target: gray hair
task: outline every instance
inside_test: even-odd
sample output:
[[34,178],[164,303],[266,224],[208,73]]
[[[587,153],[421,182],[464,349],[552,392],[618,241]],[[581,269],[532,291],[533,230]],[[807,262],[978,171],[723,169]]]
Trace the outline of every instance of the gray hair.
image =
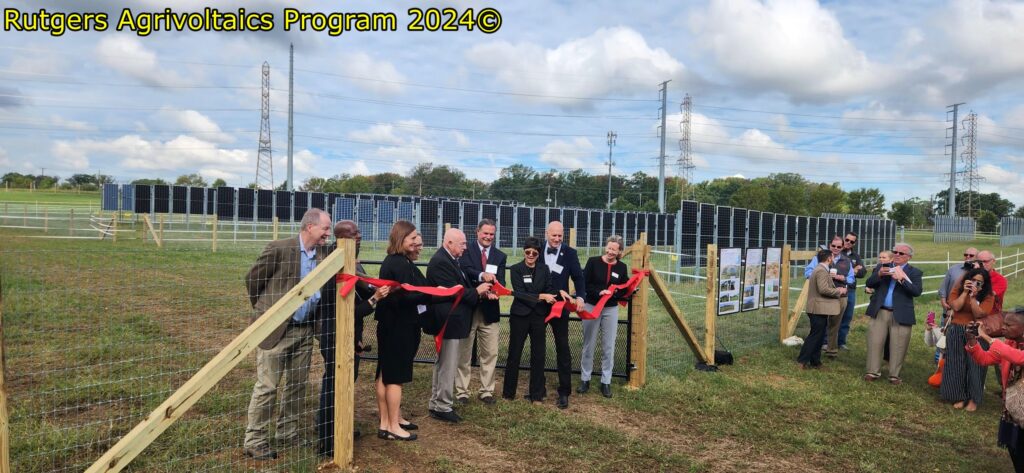
[[893,245],[893,250],[894,250],[898,247],[902,246],[908,248],[909,250],[909,256],[913,256],[914,254],[914,247],[909,244],[905,242],[898,242]]
[[304,214],[300,223],[300,231],[304,230],[311,225],[319,225],[322,216],[326,216],[330,221],[330,217],[324,210],[316,208],[309,208]]
[[620,235],[610,235],[606,240],[606,245],[609,243],[616,243],[619,247],[619,257],[624,253],[625,247],[623,239]]

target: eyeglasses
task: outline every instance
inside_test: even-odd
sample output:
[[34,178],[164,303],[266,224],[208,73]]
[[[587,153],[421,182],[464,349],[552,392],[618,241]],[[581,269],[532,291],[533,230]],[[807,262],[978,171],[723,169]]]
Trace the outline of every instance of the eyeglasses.
[[830,245],[831,248],[838,248],[836,249],[842,248],[842,245]]
[[539,252],[535,250],[525,250],[524,253],[525,256],[535,257],[539,255]]
[[852,244],[856,244],[857,240],[855,239],[845,239],[845,242]]
[[908,256],[911,254],[905,252],[897,251],[894,250],[893,253],[895,255],[904,256]]
[[989,259],[979,260],[980,261],[983,263],[990,263],[995,261],[994,258],[993,259]]
[[972,258],[976,256],[976,254],[966,253],[963,254],[964,257],[968,257]]

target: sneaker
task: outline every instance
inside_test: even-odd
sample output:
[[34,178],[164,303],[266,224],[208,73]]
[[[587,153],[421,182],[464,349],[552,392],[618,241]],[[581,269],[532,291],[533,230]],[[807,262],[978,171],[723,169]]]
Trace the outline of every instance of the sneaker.
[[269,445],[264,443],[258,446],[249,448],[250,447],[245,448],[244,452],[246,456],[258,461],[273,459],[277,459],[278,455],[276,451],[272,449]]

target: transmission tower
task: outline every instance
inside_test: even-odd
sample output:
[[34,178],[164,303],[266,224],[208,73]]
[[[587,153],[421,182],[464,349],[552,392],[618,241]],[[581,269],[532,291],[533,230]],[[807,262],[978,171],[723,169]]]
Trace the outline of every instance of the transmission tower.
[[681,138],[679,141],[680,155],[677,161],[678,171],[678,176],[680,179],[680,196],[689,198],[691,193],[683,193],[687,189],[693,190],[692,184],[694,164],[692,159],[691,138],[691,123],[692,101],[690,96],[686,94],[680,107],[682,115],[682,119],[680,125]]
[[[947,123],[951,123],[946,129],[946,137],[949,143],[944,146],[950,148],[950,172],[945,175],[949,177],[949,186],[948,190],[946,212],[948,216],[956,216],[956,178],[957,174],[956,165],[957,152],[956,154],[958,121],[958,112],[959,106],[965,103],[956,103],[947,107]],[[952,119],[949,118],[952,113]]]
[[961,181],[965,184],[967,192],[967,216],[973,217],[972,195],[979,190],[979,183],[984,179],[978,172],[977,163],[976,148],[977,114],[972,111],[962,122],[963,133],[961,139],[962,150],[960,154],[960,159],[962,168],[957,174],[961,177]]
[[262,95],[261,118],[257,164],[256,179],[255,183],[257,189],[274,189],[272,163],[271,141],[270,122],[269,118],[270,114],[270,95],[269,78],[270,70],[268,62],[264,62],[262,69]]

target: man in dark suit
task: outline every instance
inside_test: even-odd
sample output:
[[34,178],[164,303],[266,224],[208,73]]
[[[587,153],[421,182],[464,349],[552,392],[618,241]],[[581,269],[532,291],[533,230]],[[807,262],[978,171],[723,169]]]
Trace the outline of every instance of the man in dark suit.
[[[322,294],[317,291],[285,322],[260,343],[256,353],[257,378],[248,409],[248,418],[244,442],[244,454],[256,460],[277,459],[277,452],[269,445],[268,430],[282,377],[287,372],[287,383],[282,389],[276,433],[276,440],[279,445],[293,445],[302,441],[297,430],[298,419],[309,371],[317,306]],[[309,209],[302,218],[299,233],[296,237],[270,242],[245,277],[246,288],[253,308],[252,321],[256,320],[304,277],[309,274],[324,257],[324,251],[317,250],[324,245],[331,232],[331,219],[322,209]]]
[[458,366],[460,343],[469,336],[473,313],[478,303],[490,289],[491,283],[477,284],[467,278],[459,263],[459,259],[466,250],[466,238],[462,231],[454,228],[446,231],[443,238],[443,245],[429,261],[426,277],[430,285],[446,287],[462,286],[466,289],[458,306],[453,307],[454,300],[433,304],[434,315],[444,326],[443,340],[440,352],[434,366],[430,399],[428,406],[430,416],[439,420],[455,423],[461,421],[461,417],[453,410],[455,378]]
[[[556,291],[569,293],[569,284],[570,278],[575,286],[575,302],[578,307],[583,307],[586,288],[582,269],[575,249],[563,243],[564,230],[561,222],[556,220],[549,223],[546,230],[546,243],[543,257],[552,277],[552,288]],[[549,322],[555,342],[557,367],[559,380],[557,406],[565,410],[568,406],[568,397],[571,392],[571,355],[568,339],[568,325],[569,315],[567,311],[558,318],[554,318]]]
[[[460,343],[459,363],[455,383],[455,399],[462,404],[468,403],[470,396],[469,386],[471,379],[471,363],[473,348],[475,340],[478,356],[481,387],[478,398],[486,404],[492,404],[496,401],[494,396],[495,382],[494,378],[499,343],[499,323],[500,312],[498,296],[489,291],[480,301],[473,313],[470,331],[467,339]],[[469,245],[460,259],[461,268],[471,282],[490,283],[498,282],[505,286],[506,255],[493,245],[496,232],[496,225],[492,219],[484,219],[479,222],[476,233],[477,237],[475,242]]]
[[[316,422],[318,434],[318,454],[322,457],[332,457],[334,440],[334,397],[335,375],[336,318],[337,286],[333,278],[321,290],[322,296],[318,318],[320,330],[318,336],[320,351],[324,361],[324,370]],[[354,375],[357,380],[360,362],[360,354],[363,350],[362,336],[363,330],[363,318],[372,313],[378,300],[387,296],[390,291],[388,287],[374,288],[359,280],[355,287],[354,344],[356,351],[354,358]],[[356,223],[350,220],[341,220],[334,225],[334,233],[336,240],[347,239],[355,240],[357,258],[360,249],[361,232]],[[329,254],[337,248],[337,241],[325,247],[325,254]],[[366,274],[361,264],[357,262],[356,274],[362,276]],[[354,430],[354,438],[360,438],[360,430]]]
[[889,337],[890,356],[889,361],[889,382],[896,385],[902,384],[900,373],[910,341],[912,328],[916,321],[913,299],[921,295],[923,272],[908,264],[914,251],[910,245],[902,242],[893,246],[893,267],[876,267],[865,284],[876,291],[876,295],[872,298],[866,313],[873,319],[870,324],[868,338],[867,369],[864,379],[872,382],[881,376],[881,363],[886,336]]

